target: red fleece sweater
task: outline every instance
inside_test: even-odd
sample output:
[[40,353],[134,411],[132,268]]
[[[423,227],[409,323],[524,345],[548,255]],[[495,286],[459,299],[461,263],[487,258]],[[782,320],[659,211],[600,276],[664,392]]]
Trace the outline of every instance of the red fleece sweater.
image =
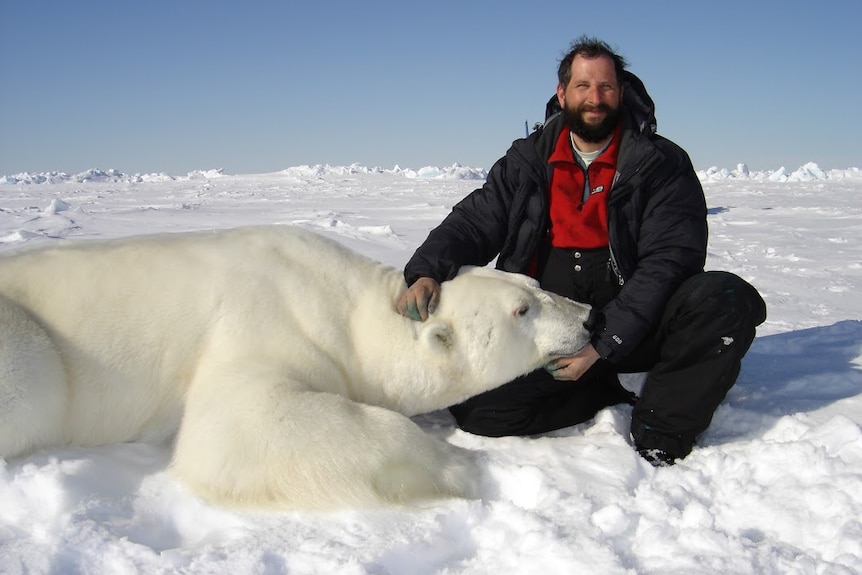
[[571,143],[569,130],[562,130],[553,153],[548,160],[553,166],[550,188],[549,206],[551,223],[550,236],[553,247],[589,249],[608,246],[607,209],[607,197],[614,179],[619,148],[620,130],[618,126],[607,149],[591,163],[587,170],[588,187],[585,191],[585,172],[575,158]]

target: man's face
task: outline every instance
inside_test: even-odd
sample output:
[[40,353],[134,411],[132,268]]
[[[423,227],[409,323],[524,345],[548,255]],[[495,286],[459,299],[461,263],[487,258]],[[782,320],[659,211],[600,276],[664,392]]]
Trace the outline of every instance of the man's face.
[[622,97],[622,89],[617,80],[613,62],[609,57],[601,56],[589,59],[579,55],[573,59],[571,67],[571,79],[566,87],[559,85],[557,89],[558,99],[563,111],[564,118],[574,135],[587,143],[603,143],[611,134],[619,122]]

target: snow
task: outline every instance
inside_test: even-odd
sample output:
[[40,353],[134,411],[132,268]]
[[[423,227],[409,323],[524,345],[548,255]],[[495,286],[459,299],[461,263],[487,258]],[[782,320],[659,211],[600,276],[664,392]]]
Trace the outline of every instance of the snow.
[[[760,288],[770,313],[744,363],[741,376],[690,457],[671,468],[654,469],[641,460],[628,445],[628,406],[605,409],[591,422],[536,438],[482,438],[459,431],[446,411],[415,418],[430,433],[477,452],[484,471],[482,499],[446,501],[412,509],[360,509],[322,514],[235,511],[207,506],[188,494],[168,473],[169,446],[137,444],[51,450],[0,463],[0,573],[98,573],[483,574],[728,574],[862,574],[862,284],[862,173],[858,168],[825,171],[810,163],[794,171],[753,172],[742,164],[731,170],[712,168],[698,173],[707,194],[711,237],[707,268],[734,271]],[[80,174],[18,174],[0,179],[0,251],[62,240],[224,227],[255,223],[299,225],[335,238],[361,252],[399,267],[459,199],[481,184],[485,171],[469,168],[380,169],[357,166],[297,166],[272,174],[231,175],[215,169],[177,176],[93,170]]]

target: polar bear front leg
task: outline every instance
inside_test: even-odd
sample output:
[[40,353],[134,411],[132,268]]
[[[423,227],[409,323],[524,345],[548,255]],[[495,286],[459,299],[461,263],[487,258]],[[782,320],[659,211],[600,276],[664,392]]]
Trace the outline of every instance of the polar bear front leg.
[[310,391],[292,382],[249,381],[246,377],[227,378],[224,373],[217,380],[197,381],[190,391],[175,450],[173,468],[178,477],[203,498],[218,504],[299,509],[320,509],[397,503],[402,504],[443,497],[478,497],[479,472],[469,452],[431,437],[404,415],[378,407],[361,404],[335,394]]

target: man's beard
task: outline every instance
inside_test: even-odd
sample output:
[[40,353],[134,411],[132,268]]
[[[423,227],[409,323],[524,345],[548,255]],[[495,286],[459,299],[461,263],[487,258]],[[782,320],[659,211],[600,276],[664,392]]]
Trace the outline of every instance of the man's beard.
[[[573,133],[585,142],[594,143],[603,143],[613,133],[620,120],[621,112],[619,107],[613,108],[606,104],[602,103],[595,106],[583,104],[574,109],[567,107],[562,108],[563,119]],[[598,124],[587,124],[583,118],[583,113],[597,109],[605,112],[605,118]]]

